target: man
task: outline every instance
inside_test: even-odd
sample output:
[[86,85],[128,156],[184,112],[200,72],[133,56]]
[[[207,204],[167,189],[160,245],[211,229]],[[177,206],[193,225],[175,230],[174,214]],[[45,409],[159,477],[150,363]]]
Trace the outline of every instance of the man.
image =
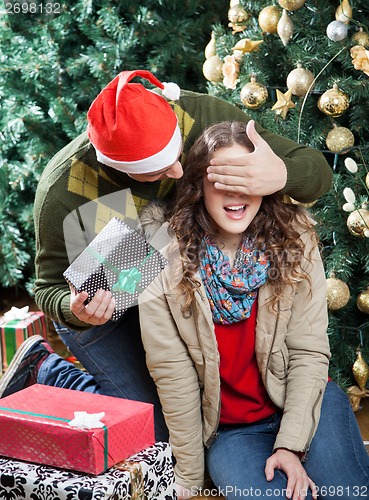
[[[182,176],[182,160],[194,141],[206,127],[213,123],[228,120],[248,121],[248,134],[255,147],[255,152],[238,158],[232,165],[209,164],[208,177],[217,189],[256,195],[265,195],[280,191],[301,202],[313,201],[330,188],[332,171],[320,152],[273,134],[255,125],[241,110],[216,98],[187,91],[176,92],[175,84],[163,84],[147,71],[123,71],[103,89],[89,108],[87,133],[82,134],[56,154],[44,171],[37,190],[34,209],[36,236],[36,269],[35,298],[38,305],[54,322],[61,339],[88,371],[83,373],[53,353],[49,345],[37,337],[32,337],[20,347],[0,384],[0,396],[6,396],[34,382],[155,403],[156,439],[166,439],[167,433],[154,385],[147,371],[140,334],[137,307],[130,308],[118,322],[110,321],[115,304],[110,292],[101,290],[86,304],[87,292],[77,293],[70,289],[63,277],[63,273],[70,263],[66,246],[68,229],[63,226],[69,215],[76,212],[78,219],[87,203],[90,235],[86,244],[114,216],[126,219],[131,208],[120,193],[130,189],[137,212],[153,198],[167,200],[173,190],[174,181]],[[163,91],[163,96],[131,81],[136,76],[146,79]],[[80,226],[86,227],[81,217]]]

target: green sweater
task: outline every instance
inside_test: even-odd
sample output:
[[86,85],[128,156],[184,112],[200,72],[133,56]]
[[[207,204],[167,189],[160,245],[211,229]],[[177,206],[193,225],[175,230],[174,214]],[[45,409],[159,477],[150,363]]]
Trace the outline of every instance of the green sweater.
[[[57,153],[50,161],[41,177],[36,194],[34,209],[36,240],[36,268],[35,299],[38,306],[49,317],[73,329],[82,330],[92,326],[78,320],[70,310],[70,290],[62,274],[70,264],[64,236],[63,223],[68,214],[82,214],[85,207],[91,222],[87,241],[91,240],[114,215],[124,219],[130,212],[129,201],[122,200],[121,206],[115,202],[111,204],[109,200],[119,198],[119,192],[125,189],[130,189],[137,212],[153,198],[164,198],[168,196],[174,183],[173,179],[154,182],[138,182],[132,179],[128,175],[101,164],[97,161],[94,149],[85,132]],[[321,153],[316,150],[306,147],[257,127],[257,130],[287,166],[287,182],[284,192],[297,200],[304,202],[313,201],[330,188],[332,176],[331,170]],[[226,120],[235,120],[247,122],[250,118],[238,108],[212,96],[185,91],[181,91],[181,96],[179,100],[171,104],[177,116],[184,142],[184,154],[186,154],[194,141],[206,127],[214,123]],[[114,194],[118,196],[105,196]]]

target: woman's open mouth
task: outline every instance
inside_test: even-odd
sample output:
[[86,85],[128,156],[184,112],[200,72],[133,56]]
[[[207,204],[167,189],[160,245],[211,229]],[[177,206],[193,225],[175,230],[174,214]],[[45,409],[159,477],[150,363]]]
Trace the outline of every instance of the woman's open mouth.
[[224,209],[229,217],[233,219],[241,219],[246,211],[247,205],[229,205],[231,206],[224,207]]

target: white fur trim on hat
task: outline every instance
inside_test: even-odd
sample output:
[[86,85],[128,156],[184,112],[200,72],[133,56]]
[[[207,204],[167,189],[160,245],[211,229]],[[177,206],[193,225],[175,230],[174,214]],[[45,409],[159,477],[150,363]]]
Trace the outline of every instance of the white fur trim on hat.
[[113,160],[107,157],[95,148],[97,159],[100,163],[126,173],[129,174],[141,174],[155,172],[171,165],[178,159],[182,142],[182,136],[178,124],[171,139],[165,148],[150,157],[135,161],[129,162],[125,162]]
[[175,101],[179,99],[180,95],[180,88],[176,83],[170,82],[163,82],[164,89],[162,91],[163,96],[170,100],[171,100]]

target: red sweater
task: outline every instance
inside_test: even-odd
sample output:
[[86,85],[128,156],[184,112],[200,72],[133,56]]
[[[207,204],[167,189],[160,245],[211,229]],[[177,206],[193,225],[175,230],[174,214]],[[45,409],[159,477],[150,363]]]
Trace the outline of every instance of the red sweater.
[[270,416],[278,410],[269,397],[263,384],[256,360],[255,349],[255,333],[257,310],[257,302],[255,301],[249,318],[240,322],[229,325],[215,324],[215,330],[220,356],[221,402],[220,424],[229,424],[252,423]]

